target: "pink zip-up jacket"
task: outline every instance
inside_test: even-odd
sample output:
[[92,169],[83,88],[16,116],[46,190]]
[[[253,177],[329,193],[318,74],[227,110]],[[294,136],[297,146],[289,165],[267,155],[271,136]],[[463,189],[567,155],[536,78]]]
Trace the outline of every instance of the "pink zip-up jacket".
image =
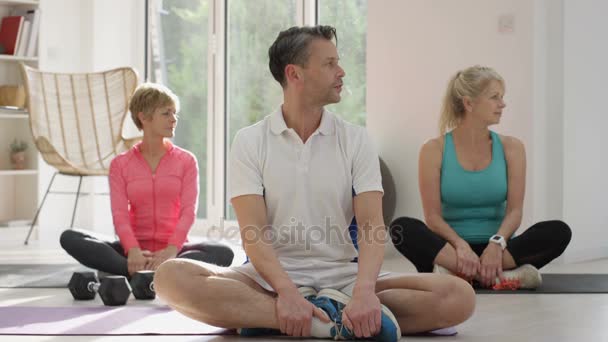
[[195,156],[190,152],[173,145],[167,140],[168,150],[161,159],[154,174],[140,151],[140,143],[113,159],[110,166],[109,175],[111,206],[115,230],[119,238],[126,255],[131,248],[138,247],[143,250],[156,251],[165,248],[168,244],[175,245],[179,251],[187,240],[187,235],[194,222],[196,215],[199,188],[198,167]]

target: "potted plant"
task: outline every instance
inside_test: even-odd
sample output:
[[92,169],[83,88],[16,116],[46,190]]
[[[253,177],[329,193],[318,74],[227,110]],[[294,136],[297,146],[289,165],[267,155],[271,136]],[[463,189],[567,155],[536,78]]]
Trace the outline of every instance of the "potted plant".
[[28,148],[28,144],[22,140],[14,139],[10,146],[10,154],[11,162],[13,166],[13,169],[20,170],[25,169],[26,157],[25,152]]

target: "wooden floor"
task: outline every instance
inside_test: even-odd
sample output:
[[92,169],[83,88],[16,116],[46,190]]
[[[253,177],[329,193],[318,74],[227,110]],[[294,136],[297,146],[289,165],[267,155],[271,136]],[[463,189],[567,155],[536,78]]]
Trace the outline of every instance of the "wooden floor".
[[[457,327],[458,335],[451,337],[403,337],[401,341],[438,341],[442,342],[461,341],[506,341],[511,342],[534,341],[608,341],[608,295],[588,294],[541,294],[495,295],[478,295],[476,311],[471,319]],[[58,232],[48,231],[41,234],[27,246],[23,245],[22,240],[26,232],[25,228],[0,228],[0,259],[2,263],[58,263],[73,262],[58,246]],[[61,306],[67,306],[73,302],[67,290],[61,289],[5,289],[0,289],[0,306],[14,305]],[[5,341],[128,341],[217,341],[240,340],[234,336],[143,336],[139,337],[91,336],[2,336],[0,340]],[[608,260],[599,260],[577,264],[554,263],[542,270],[547,273],[608,273]],[[405,259],[394,253],[389,252],[390,256],[385,261],[383,269],[389,271],[414,272],[413,266]],[[235,246],[236,253],[235,264],[244,261],[243,251]],[[157,299],[158,305],[164,305]]]

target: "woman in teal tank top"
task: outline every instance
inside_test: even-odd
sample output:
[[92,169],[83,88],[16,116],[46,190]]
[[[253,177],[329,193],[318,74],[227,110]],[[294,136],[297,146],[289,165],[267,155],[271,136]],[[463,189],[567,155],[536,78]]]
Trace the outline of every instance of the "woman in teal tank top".
[[392,240],[398,250],[414,264],[420,272],[435,272],[456,274],[480,286],[501,289],[506,287],[535,288],[542,284],[539,269],[563,253],[571,238],[571,229],[563,222],[558,220],[539,222],[516,236],[522,220],[526,166],[524,144],[517,138],[499,135],[488,128],[492,125],[498,124],[506,106],[503,98],[505,90],[503,78],[490,67],[474,66],[456,73],[449,82],[443,103],[440,124],[441,136],[425,143],[420,152],[419,169],[419,183],[426,224],[414,218],[402,217],[395,220],[390,227]]

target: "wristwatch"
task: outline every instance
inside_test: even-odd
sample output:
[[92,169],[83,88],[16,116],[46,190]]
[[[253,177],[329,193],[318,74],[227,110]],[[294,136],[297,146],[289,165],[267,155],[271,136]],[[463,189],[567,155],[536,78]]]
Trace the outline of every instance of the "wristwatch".
[[504,250],[505,249],[507,245],[505,240],[503,236],[499,235],[493,235],[489,240],[489,242],[498,244],[499,245],[500,245],[502,250]]

